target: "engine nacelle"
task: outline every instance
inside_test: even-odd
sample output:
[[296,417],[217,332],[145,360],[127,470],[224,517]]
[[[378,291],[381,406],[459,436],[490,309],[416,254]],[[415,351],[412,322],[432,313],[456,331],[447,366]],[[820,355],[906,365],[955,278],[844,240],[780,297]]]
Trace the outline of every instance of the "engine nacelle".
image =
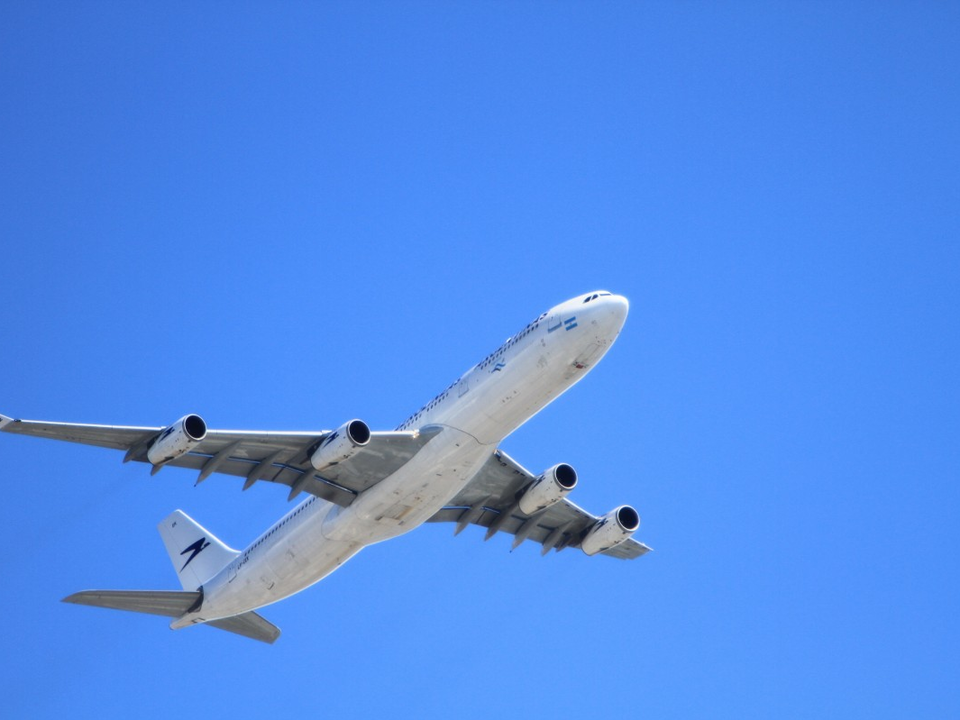
[[199,415],[191,414],[185,416],[162,431],[147,452],[147,459],[154,465],[160,465],[183,455],[199,444],[206,437],[207,428],[203,419]]
[[640,522],[639,516],[635,509],[627,505],[623,505],[603,516],[589,531],[581,542],[581,549],[588,555],[594,555],[614,547],[627,540],[639,528]]
[[525,515],[532,515],[545,509],[558,502],[577,485],[577,474],[573,467],[564,463],[560,463],[543,472],[524,493],[519,500],[519,508]]
[[325,438],[311,456],[310,461],[312,465],[318,472],[347,460],[351,457],[369,442],[371,435],[370,429],[363,421],[355,419],[346,423]]

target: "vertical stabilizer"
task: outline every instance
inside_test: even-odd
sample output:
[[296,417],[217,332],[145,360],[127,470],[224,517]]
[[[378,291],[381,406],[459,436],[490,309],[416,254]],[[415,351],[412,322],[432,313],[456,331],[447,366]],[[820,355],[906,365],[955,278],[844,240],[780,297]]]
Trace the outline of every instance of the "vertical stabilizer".
[[228,547],[208,531],[180,510],[176,510],[158,525],[158,529],[184,590],[195,591],[237,556],[239,552]]

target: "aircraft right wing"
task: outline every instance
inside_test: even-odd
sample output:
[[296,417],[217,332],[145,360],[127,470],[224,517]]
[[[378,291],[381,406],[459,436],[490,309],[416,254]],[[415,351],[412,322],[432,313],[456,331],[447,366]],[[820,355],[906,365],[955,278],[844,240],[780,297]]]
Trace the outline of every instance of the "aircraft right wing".
[[[584,536],[601,518],[590,513],[565,498],[539,513],[529,516],[519,510],[517,498],[538,477],[498,449],[465,488],[445,507],[428,520],[428,522],[454,522],[457,534],[471,524],[487,528],[486,539],[501,531],[514,535],[514,549],[527,539],[540,543],[544,555],[552,549],[559,551],[568,547],[579,547]],[[599,554],[622,559],[634,559],[650,551],[649,546],[630,538]]]

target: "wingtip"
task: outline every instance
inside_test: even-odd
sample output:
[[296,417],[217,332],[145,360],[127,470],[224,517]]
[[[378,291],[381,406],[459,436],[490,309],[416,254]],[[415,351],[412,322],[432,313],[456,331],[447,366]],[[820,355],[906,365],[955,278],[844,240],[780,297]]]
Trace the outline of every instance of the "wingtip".
[[0,430],[2,430],[11,423],[15,422],[15,419],[4,415],[0,414]]

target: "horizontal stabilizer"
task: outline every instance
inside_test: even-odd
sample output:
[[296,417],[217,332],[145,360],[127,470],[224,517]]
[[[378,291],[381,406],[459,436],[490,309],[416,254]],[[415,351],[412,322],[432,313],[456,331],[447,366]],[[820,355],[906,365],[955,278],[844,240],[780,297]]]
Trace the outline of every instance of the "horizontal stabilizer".
[[[190,611],[202,601],[202,592],[98,590],[80,591],[65,598],[63,602],[144,613],[174,618],[178,618]],[[281,630],[253,611],[238,615],[211,621],[204,624],[249,638],[271,644],[280,636]]]
[[253,611],[242,614],[208,622],[207,625],[253,639],[271,644],[281,635],[280,629]]
[[202,599],[202,592],[97,590],[78,592],[63,599],[63,602],[137,612],[178,618],[187,612]]

